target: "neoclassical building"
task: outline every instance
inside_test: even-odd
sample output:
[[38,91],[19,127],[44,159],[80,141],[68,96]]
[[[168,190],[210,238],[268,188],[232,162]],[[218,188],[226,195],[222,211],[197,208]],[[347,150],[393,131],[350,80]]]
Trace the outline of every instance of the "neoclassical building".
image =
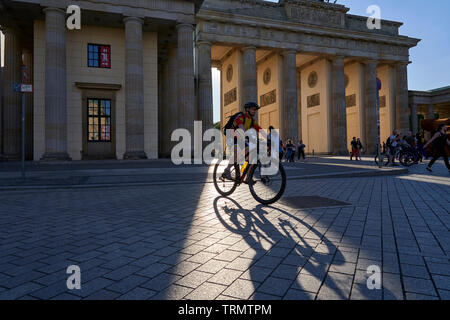
[[[257,0],[13,0],[2,0],[0,4],[0,24],[5,37],[5,64],[2,74],[1,154],[5,160],[17,160],[21,153],[21,94],[13,91],[14,83],[21,83],[21,64],[27,65],[29,81],[34,85],[34,93],[26,95],[26,158],[35,160],[128,159],[156,158],[170,154],[170,133],[177,128],[185,128],[194,133],[194,120],[202,120],[204,130],[213,126],[212,67],[221,70],[221,122],[240,109],[246,101],[257,101],[262,107],[258,115],[260,124],[266,128],[270,125],[279,128],[283,139],[303,139],[309,152],[320,154],[346,154],[351,137],[361,137],[369,152],[374,152],[377,142],[377,76],[381,81],[379,118],[383,140],[395,127],[404,133],[410,129],[410,120],[419,110],[409,103],[406,66],[410,63],[409,49],[417,45],[419,40],[398,34],[401,22],[381,21],[381,29],[369,30],[366,18],[348,14],[349,7],[316,0],[284,0],[274,3]],[[80,5],[82,18],[81,30],[66,29],[67,7],[73,4]]]

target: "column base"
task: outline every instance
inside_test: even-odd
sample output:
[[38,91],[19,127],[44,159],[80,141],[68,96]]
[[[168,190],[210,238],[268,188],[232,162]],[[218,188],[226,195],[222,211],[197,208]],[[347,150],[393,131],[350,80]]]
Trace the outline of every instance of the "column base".
[[124,155],[124,160],[144,160],[149,159],[144,151],[135,151],[133,152],[126,152]]
[[45,162],[55,162],[68,161],[72,161],[72,160],[68,154],[69,153],[63,152],[61,153],[46,153],[41,157],[40,161]]

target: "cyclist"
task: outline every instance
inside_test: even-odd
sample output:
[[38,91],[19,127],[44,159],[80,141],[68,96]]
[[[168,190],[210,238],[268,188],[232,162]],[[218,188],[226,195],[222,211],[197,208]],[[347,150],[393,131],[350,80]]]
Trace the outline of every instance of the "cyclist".
[[[262,129],[258,124],[255,118],[257,112],[260,108],[258,104],[254,102],[247,102],[244,106],[245,113],[238,113],[232,117],[234,120],[232,124],[233,137],[227,137],[227,144],[230,150],[234,150],[235,142],[235,138],[239,136],[237,134],[234,130],[240,129],[245,132],[253,128],[258,132]],[[223,173],[226,179],[232,180],[234,179],[231,175],[231,169],[235,163],[230,163]],[[236,157],[238,155],[235,155],[235,160],[237,160]],[[246,149],[247,147],[247,141],[246,143]]]
[[399,140],[400,140],[399,135],[397,130],[394,130],[392,135],[388,138],[387,142],[387,146],[389,149],[389,163],[393,165],[391,166],[397,166],[395,163],[395,158]]

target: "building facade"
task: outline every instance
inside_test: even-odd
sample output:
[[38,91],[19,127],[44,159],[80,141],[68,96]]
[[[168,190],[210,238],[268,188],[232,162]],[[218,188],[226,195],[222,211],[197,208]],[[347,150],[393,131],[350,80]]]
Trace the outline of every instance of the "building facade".
[[[346,6],[315,0],[286,0],[273,3],[260,0],[130,0],[126,1],[108,0],[61,1],[51,0],[2,0],[0,4],[0,24],[5,37],[5,66],[2,73],[2,117],[1,126],[2,155],[4,160],[18,160],[21,153],[21,94],[13,91],[14,83],[21,83],[21,65],[27,65],[27,77],[34,86],[34,93],[26,95],[26,156],[31,160],[133,159],[156,158],[170,154],[172,132],[177,128],[185,128],[194,133],[194,120],[202,120],[204,130],[213,126],[213,108],[211,67],[221,70],[221,122],[242,108],[246,101],[257,101],[262,107],[258,115],[260,124],[266,129],[270,125],[279,128],[283,139],[303,139],[309,152],[320,154],[347,154],[349,142],[353,136],[361,137],[370,152],[374,152],[377,144],[377,77],[381,80],[380,113],[381,138],[396,128],[403,132],[409,130],[414,106],[409,103],[406,66],[410,63],[409,52],[420,40],[399,35],[401,23],[382,20],[380,29],[369,30],[366,18],[350,15]],[[67,7],[73,4],[80,5],[82,21],[80,30],[66,29]]]

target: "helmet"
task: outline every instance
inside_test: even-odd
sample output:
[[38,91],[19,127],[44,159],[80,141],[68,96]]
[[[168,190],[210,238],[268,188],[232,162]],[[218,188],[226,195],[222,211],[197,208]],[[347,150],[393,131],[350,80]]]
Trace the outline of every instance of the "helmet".
[[260,109],[259,105],[257,103],[253,102],[248,102],[244,105],[244,109],[249,109],[254,107],[255,108],[258,110]]

